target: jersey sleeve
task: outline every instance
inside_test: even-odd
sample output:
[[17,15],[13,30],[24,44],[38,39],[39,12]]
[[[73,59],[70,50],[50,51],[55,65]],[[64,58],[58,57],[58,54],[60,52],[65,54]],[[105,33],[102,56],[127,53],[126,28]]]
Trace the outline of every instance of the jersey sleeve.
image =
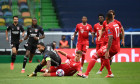
[[90,30],[88,30],[92,33],[93,32],[92,27],[90,24]]
[[7,31],[11,30],[11,27],[9,26],[7,26]]
[[71,59],[72,57],[73,56],[67,55],[67,59]]
[[82,70],[81,69],[81,64],[79,64],[76,69],[78,71]]
[[103,25],[104,30],[106,27],[106,22],[104,20]]
[[27,36],[31,35],[30,34],[30,28],[28,26],[27,31]]
[[22,25],[20,26],[21,32],[24,32],[24,29]]
[[43,36],[44,34],[44,30],[41,26],[40,28],[40,32]]
[[93,29],[94,27],[93,32],[96,33],[96,25],[94,25]]
[[80,31],[78,29],[78,25],[77,23],[75,31],[78,31],[76,32]]
[[45,61],[51,60],[50,56],[46,54],[44,55]]

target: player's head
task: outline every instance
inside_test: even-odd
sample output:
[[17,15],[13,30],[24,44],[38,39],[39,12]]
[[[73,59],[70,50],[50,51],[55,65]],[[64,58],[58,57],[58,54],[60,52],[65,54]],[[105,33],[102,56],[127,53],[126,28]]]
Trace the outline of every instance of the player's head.
[[76,54],[75,57],[76,61],[80,61],[80,59],[82,56],[82,51],[78,50],[77,52],[76,50]]
[[45,44],[42,42],[41,42],[37,44],[37,47],[38,51],[43,52],[45,48]]
[[65,40],[66,36],[64,35],[62,35],[61,39],[64,40]]
[[83,23],[87,23],[87,18],[88,17],[84,16],[83,15],[82,20]]
[[106,19],[107,23],[111,22],[113,19],[113,15],[111,13],[107,13],[106,15]]
[[38,19],[34,18],[32,20],[32,25],[37,25],[37,20]]
[[109,10],[108,13],[111,13],[113,16],[113,20],[115,17],[115,11],[113,10]]
[[99,22],[103,22],[104,20],[104,15],[103,14],[99,14],[98,16],[99,20]]
[[13,16],[13,21],[14,23],[18,23],[18,16]]
[[56,47],[56,41],[53,41],[52,44],[53,44],[52,47],[54,50]]

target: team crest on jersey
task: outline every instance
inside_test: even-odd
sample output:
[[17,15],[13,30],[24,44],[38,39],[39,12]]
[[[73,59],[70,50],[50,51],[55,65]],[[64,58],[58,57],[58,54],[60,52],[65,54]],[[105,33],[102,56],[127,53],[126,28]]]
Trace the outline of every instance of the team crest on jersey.
[[82,28],[81,26],[80,28]]
[[85,32],[84,31],[84,29],[81,29],[81,33]]
[[98,26],[97,29],[99,29]]
[[17,30],[19,30],[19,27],[17,27]]
[[35,29],[35,32],[38,32],[38,29]]
[[77,65],[75,64],[74,62],[73,66]]

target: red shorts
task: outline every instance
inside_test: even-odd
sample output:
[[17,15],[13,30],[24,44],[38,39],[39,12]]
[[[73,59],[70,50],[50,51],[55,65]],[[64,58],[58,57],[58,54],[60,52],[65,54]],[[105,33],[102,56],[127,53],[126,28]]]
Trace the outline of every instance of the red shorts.
[[[105,44],[107,45],[101,47],[97,52],[98,55],[102,58],[104,58],[105,52],[106,54],[107,46],[109,45]],[[109,53],[110,57],[108,58],[110,58],[119,52],[115,51],[111,51],[110,49]]]
[[101,43],[100,44],[96,44],[96,51],[97,51],[105,44]]
[[89,47],[89,41],[85,41],[87,42],[77,42],[76,50],[80,50],[86,53],[86,52]]

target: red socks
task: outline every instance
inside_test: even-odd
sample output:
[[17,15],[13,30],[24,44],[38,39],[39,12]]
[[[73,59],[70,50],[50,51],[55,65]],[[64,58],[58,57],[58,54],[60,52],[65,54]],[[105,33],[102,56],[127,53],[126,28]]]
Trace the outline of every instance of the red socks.
[[103,64],[106,68],[108,70],[108,74],[111,75],[112,74],[111,70],[110,63],[109,59],[105,59],[103,63]]
[[101,66],[99,70],[102,71],[104,67],[104,63],[103,65],[104,60],[105,59],[101,58]]
[[81,66],[82,68],[84,63],[85,57],[85,53],[82,54]]
[[93,55],[92,58],[89,63],[87,69],[85,73],[85,75],[89,75],[89,73],[94,66],[96,62],[97,58],[98,57]]

